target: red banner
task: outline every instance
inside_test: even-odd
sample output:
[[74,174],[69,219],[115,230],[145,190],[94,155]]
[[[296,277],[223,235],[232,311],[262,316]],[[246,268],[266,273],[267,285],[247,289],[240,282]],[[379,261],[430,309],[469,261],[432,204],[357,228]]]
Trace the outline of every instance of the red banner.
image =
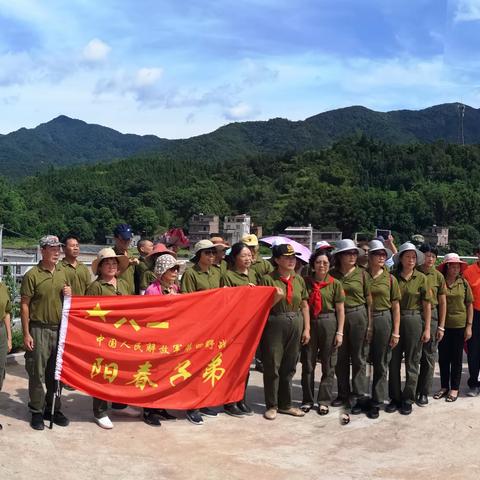
[[217,289],[182,295],[158,296],[121,296],[73,297],[65,299],[57,360],[56,379],[88,394],[105,400],[151,408],[189,409],[219,405],[240,400],[244,394],[245,382],[251,361],[260,339],[272,302],[275,290],[271,287],[237,287]]

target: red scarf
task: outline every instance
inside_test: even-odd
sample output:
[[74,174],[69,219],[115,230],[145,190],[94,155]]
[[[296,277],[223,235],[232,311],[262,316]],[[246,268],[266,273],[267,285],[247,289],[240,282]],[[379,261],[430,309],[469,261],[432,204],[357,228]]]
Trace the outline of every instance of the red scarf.
[[327,281],[316,281],[312,278],[312,289],[309,298],[308,302],[310,307],[312,308],[314,317],[316,317],[321,313],[322,309],[322,300],[321,289],[333,283],[334,281],[333,277],[329,276]]
[[292,280],[294,277],[292,274],[288,279],[280,276],[280,280],[285,284],[287,288],[286,299],[288,304],[292,304],[293,294],[293,287]]

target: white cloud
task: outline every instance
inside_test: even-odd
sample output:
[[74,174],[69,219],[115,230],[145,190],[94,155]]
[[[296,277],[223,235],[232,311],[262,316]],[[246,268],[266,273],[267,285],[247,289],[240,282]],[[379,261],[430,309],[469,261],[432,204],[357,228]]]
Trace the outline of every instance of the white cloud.
[[83,49],[83,58],[86,62],[93,63],[100,63],[106,61],[107,57],[111,50],[110,46],[101,40],[97,38],[90,41]]
[[235,105],[229,108],[224,112],[224,116],[227,120],[231,120],[235,121],[247,119],[257,115],[258,111],[248,104],[243,102],[240,102]]
[[145,87],[149,87],[157,83],[157,82],[163,75],[163,68],[140,68],[136,74],[135,81],[135,85],[140,88]]
[[458,0],[457,7],[454,14],[454,21],[459,22],[477,21],[480,20],[480,0]]

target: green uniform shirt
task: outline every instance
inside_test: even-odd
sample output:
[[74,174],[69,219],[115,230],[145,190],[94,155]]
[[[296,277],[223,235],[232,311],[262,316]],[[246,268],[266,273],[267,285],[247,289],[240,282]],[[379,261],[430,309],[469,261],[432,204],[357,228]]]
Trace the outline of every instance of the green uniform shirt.
[[125,295],[130,295],[129,285],[121,278],[117,278],[117,285],[116,287],[109,283],[100,279],[98,279],[92,282],[87,289],[86,295],[91,296],[102,296]]
[[211,266],[207,272],[203,272],[198,265],[194,265],[194,266],[187,268],[181,278],[181,293],[189,293],[216,288],[220,288],[220,277],[217,271]]
[[[5,284],[0,282],[0,323],[4,318],[7,313],[11,313],[11,305],[10,296],[7,288]],[[0,378],[0,382],[1,384],[1,380]]]
[[438,271],[435,267],[431,267],[428,272],[421,271],[426,275],[428,284],[430,288],[432,296],[432,307],[436,307],[438,304],[438,295],[446,295],[446,286],[445,279],[442,273]]
[[366,274],[366,278],[368,279],[370,290],[372,297],[372,311],[383,311],[392,309],[392,301],[399,301],[401,298],[400,290],[397,279],[384,268],[382,272],[378,277],[374,278],[367,269]]
[[251,284],[257,285],[257,280],[255,272],[249,269],[247,274],[242,273],[232,270],[227,270],[222,276],[220,282],[220,286],[223,287],[223,286],[230,287],[245,286]]
[[72,291],[72,295],[76,295],[83,296],[92,280],[91,275],[89,270],[85,264],[77,260],[77,266],[75,267],[72,265],[64,258],[59,263],[59,268],[65,270],[65,274],[67,278],[68,283],[71,287]]
[[156,280],[156,276],[154,272],[153,271],[148,269],[143,272],[142,277],[140,283],[140,290],[146,290],[148,286]]
[[332,269],[330,273],[335,278],[341,283],[345,296],[345,307],[350,308],[366,304],[368,295],[369,295],[370,291],[365,270],[357,266],[356,266],[352,272],[344,276],[338,269]]
[[467,312],[467,306],[473,302],[473,296],[472,291],[468,283],[460,277],[458,277],[451,286],[446,285],[446,300],[447,302],[445,327],[450,328],[463,328],[466,326]]
[[[323,288],[320,291],[322,298],[322,309],[321,313],[330,313],[335,312],[335,304],[345,302],[345,294],[341,284],[338,280],[334,278],[334,281]],[[309,295],[312,291],[315,280],[311,277],[306,277],[305,280],[307,290]],[[326,281],[328,281],[330,275],[328,275]]]
[[259,258],[253,262],[250,268],[255,272],[257,279],[257,284],[259,285],[260,284],[263,277],[274,270],[274,268],[271,262],[262,258]]
[[276,269],[262,278],[261,285],[267,286],[280,287],[285,292],[285,297],[275,305],[271,309],[270,313],[274,315],[287,312],[296,312],[300,310],[300,307],[303,300],[308,300],[308,294],[304,279],[298,275],[292,275],[291,278],[293,289],[292,301],[288,305],[286,297],[287,289],[287,285],[280,280],[280,275]]
[[139,294],[141,290],[145,290],[149,284],[145,286],[143,284],[143,280],[145,272],[149,271],[149,268],[145,261],[145,257],[139,257],[139,263],[135,267],[134,273],[135,289],[136,294]]
[[[135,269],[136,265],[132,264],[130,264],[126,270],[116,278],[120,278],[122,279],[127,283],[129,295],[134,295],[135,293]],[[118,251],[114,249],[114,250],[117,255],[122,255],[125,253],[123,252],[118,252]],[[128,257],[129,259],[133,257]]]
[[21,296],[30,297],[29,312],[30,321],[47,324],[59,324],[61,320],[63,294],[62,292],[63,288],[68,282],[64,269],[62,269],[57,265],[53,273],[43,268],[40,261],[36,266],[32,267],[24,276],[22,282],[20,292]]
[[405,280],[399,273],[395,273],[395,277],[397,278],[399,284],[401,295],[400,306],[400,310],[413,310],[422,311],[423,307],[422,301],[432,302],[432,297],[431,292],[427,281],[427,277],[422,273],[416,270],[414,270],[412,275],[409,280]]

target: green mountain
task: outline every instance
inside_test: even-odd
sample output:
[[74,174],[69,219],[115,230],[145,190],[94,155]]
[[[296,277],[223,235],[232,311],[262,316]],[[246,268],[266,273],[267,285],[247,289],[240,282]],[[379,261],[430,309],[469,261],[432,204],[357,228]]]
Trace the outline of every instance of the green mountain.
[[[460,115],[458,103],[440,105],[417,111],[402,110],[383,113],[370,110],[364,107],[354,106],[325,112],[301,121],[291,121],[279,118],[263,121],[231,123],[210,133],[182,140],[166,140],[151,135],[145,136],[123,134],[111,129],[62,116],[32,129],[23,128],[7,135],[0,135],[0,174],[12,178],[22,177],[46,169],[49,165],[60,166],[97,163],[155,152],[168,159],[198,161],[202,162],[236,160],[249,156],[261,154],[282,155],[286,152],[299,152],[326,147],[346,136],[364,134],[374,139],[392,144],[429,143],[439,140],[459,144],[460,134]],[[466,106],[464,117],[464,137],[467,144],[480,143],[480,110]]]

